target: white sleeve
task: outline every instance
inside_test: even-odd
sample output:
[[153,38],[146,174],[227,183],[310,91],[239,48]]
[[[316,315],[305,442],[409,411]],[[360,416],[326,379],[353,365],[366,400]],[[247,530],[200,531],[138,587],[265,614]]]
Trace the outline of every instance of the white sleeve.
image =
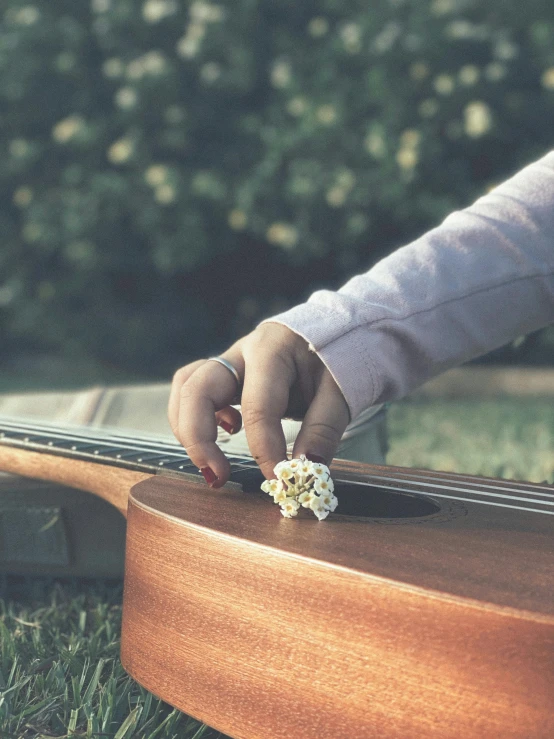
[[328,367],[345,396],[353,419],[367,406],[401,397],[435,375],[554,321],[554,151],[527,167],[464,210],[450,214],[441,225],[379,262],[368,272],[353,278],[337,291],[319,290],[307,302],[266,320],[284,324],[306,339]]

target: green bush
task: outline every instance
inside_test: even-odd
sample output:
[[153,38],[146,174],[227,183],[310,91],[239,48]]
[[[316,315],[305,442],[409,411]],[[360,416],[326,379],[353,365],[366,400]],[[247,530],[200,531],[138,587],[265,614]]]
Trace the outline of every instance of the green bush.
[[462,0],[304,0],[223,0],[219,2],[164,0],[92,0],[90,5],[72,0],[5,0],[0,42],[0,267],[0,339],[5,350],[38,349],[91,357],[120,366],[159,374],[188,357],[224,346],[265,316],[303,298],[318,284],[334,285],[430,227],[551,147],[554,112],[554,8],[550,1]]

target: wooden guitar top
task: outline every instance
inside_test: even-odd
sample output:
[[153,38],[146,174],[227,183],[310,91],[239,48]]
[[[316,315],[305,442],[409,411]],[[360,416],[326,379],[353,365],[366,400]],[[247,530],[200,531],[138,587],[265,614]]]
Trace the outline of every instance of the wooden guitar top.
[[[320,523],[312,517],[284,520],[268,496],[156,478],[142,482],[132,488],[129,507],[122,654],[124,667],[155,694],[235,738],[348,739],[352,737],[548,737],[554,735],[554,621],[552,589],[554,567],[553,516],[436,498],[427,489],[428,515],[392,518],[336,515]],[[416,474],[416,486],[441,474],[341,463],[333,467],[333,479],[359,479]],[[348,486],[339,482],[337,496],[346,500]],[[374,488],[364,488],[364,495],[379,497]],[[438,485],[458,476],[443,476]]]

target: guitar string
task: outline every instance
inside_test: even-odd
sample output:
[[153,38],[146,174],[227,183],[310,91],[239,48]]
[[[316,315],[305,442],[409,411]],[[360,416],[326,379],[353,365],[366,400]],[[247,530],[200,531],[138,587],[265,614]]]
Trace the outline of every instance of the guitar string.
[[[0,417],[0,429],[2,424],[12,427],[15,433],[28,434],[30,429],[43,432],[47,431],[49,435],[66,441],[75,440],[80,440],[84,442],[101,443],[105,440],[119,441],[127,448],[143,451],[158,451],[163,450],[172,456],[190,459],[179,442],[156,441],[151,437],[135,438],[115,433],[107,433],[102,429],[93,429],[101,433],[99,437],[89,436],[88,429],[81,427],[75,427],[79,432],[62,433],[56,427],[45,424],[30,424],[25,427],[6,420]],[[554,497],[554,492],[550,493],[544,491],[544,486],[518,480],[518,488],[513,488],[506,482],[499,480],[493,487],[499,487],[504,490],[522,493],[521,487],[529,488],[537,494]],[[445,480],[443,479],[453,479],[452,473],[441,473],[440,479],[431,471],[419,471],[422,473],[414,475],[411,471],[406,473],[412,478]],[[481,488],[484,484],[481,477],[459,473],[454,476],[454,481],[463,479],[465,484]],[[245,455],[227,455],[244,459]],[[469,480],[476,480],[476,482],[469,482]]]
[[[548,515],[554,515],[554,511],[538,509],[521,506],[514,506],[504,503],[474,499],[440,493],[428,492],[430,493],[421,493],[433,497],[451,499],[469,503],[473,503],[511,509],[519,511],[525,511]],[[389,486],[385,490],[392,490],[398,492],[417,494],[417,491]],[[368,484],[360,481],[345,480],[337,479],[336,482],[343,482],[348,484],[361,485]],[[544,504],[543,501],[527,501],[540,504]]]
[[[473,495],[480,495],[479,491],[475,491],[465,488],[460,488],[453,486],[436,483],[414,482],[417,486],[445,489],[449,490],[453,489]],[[491,488],[484,494],[493,497],[498,497],[513,500],[520,500],[524,502],[528,502],[532,500],[531,498],[507,495],[496,492],[491,492],[491,490],[498,490],[491,486]],[[375,480],[382,480],[394,482],[401,482],[402,478],[392,476],[368,475],[369,478]],[[540,500],[541,504],[552,506],[554,506],[554,500]],[[550,497],[547,493],[544,497]],[[538,499],[532,502],[539,502]]]
[[[401,488],[385,485],[384,489],[414,494],[427,494],[433,496],[483,504],[554,515],[554,511],[529,508],[522,506],[512,506],[502,503],[458,496],[416,490],[408,488]],[[444,490],[450,490],[475,496],[504,498],[513,501],[517,500],[528,503],[533,503],[541,505],[554,505],[549,501],[505,495],[486,491],[473,491],[462,487],[442,485],[433,486],[429,483],[415,482],[416,486],[437,487]],[[16,433],[28,433],[29,429],[47,431],[56,438],[61,438],[67,441],[67,435],[52,431],[52,427],[41,425],[28,426],[24,428],[17,424],[8,424],[17,429]],[[368,479],[378,484],[379,480],[386,480],[390,482],[402,482],[402,478],[377,475],[370,475]],[[336,480],[348,484],[367,485],[367,482],[363,482],[348,480]],[[78,438],[84,441],[91,441],[89,436],[69,435],[71,440]],[[241,470],[257,469],[257,464],[238,466]],[[177,456],[182,460],[191,460],[181,452],[180,454],[171,454],[171,456]],[[131,446],[124,447],[135,450],[140,453],[145,451],[141,447]],[[130,441],[129,436],[120,438]],[[170,448],[180,448],[177,444]],[[498,486],[492,488],[497,490]],[[155,446],[155,451],[159,451]],[[545,492],[545,496],[550,495]],[[423,478],[420,474],[419,479]]]
[[[149,438],[136,438],[100,431],[103,436],[95,437],[87,433],[88,428],[81,431],[80,427],[76,427],[80,432],[61,433],[56,427],[45,424],[30,424],[23,428],[19,423],[13,423],[0,418],[0,429],[2,424],[10,428],[16,433],[29,434],[31,430],[44,433],[67,442],[76,440],[88,443],[92,446],[96,443],[101,444],[105,441],[119,442],[126,448],[142,451],[151,451],[158,452],[162,450],[167,454],[184,459],[190,459],[181,445],[177,442],[159,442]],[[420,471],[420,474],[406,473],[411,478],[445,480],[443,479],[463,480],[465,484],[481,488],[483,487],[483,480],[477,476],[467,475],[463,473],[457,474],[453,477],[450,472],[441,473],[440,479],[431,471]],[[543,486],[518,480],[518,488],[513,488],[506,482],[499,480],[492,487],[523,494],[532,494],[522,491],[522,487],[529,489],[537,494],[554,497],[554,492],[550,493],[545,491]],[[245,455],[233,454],[227,456],[244,459]],[[468,480],[477,480],[472,483]]]
[[[453,489],[457,492],[463,492],[473,495],[500,497],[527,502],[534,502],[547,505],[553,505],[547,501],[542,501],[519,497],[523,495],[531,495],[531,493],[503,485],[489,486],[494,490],[501,490],[519,492],[520,496],[509,496],[486,491],[482,491],[483,483],[465,483],[472,485],[479,486],[482,490],[474,491],[461,487],[460,483],[456,486],[435,485],[443,489]],[[45,424],[37,424],[29,425],[24,428],[18,423],[7,423],[18,433],[28,433],[29,429],[44,431],[48,431],[49,435],[68,441],[78,439],[87,443],[92,440],[89,436],[73,434],[62,434]],[[123,447],[139,454],[144,454],[149,450],[142,445],[131,444],[131,438],[124,436],[119,437],[109,434],[105,437],[126,441]],[[184,453],[180,444],[170,445],[171,450],[177,448],[180,452],[171,452],[164,450],[165,456],[177,457],[176,461],[186,460],[190,462],[190,458]],[[371,476],[375,480],[381,479],[396,482],[402,481],[402,477],[379,476]],[[147,446],[158,455],[160,450],[156,444],[148,443]],[[441,478],[418,475],[410,475],[419,479],[433,479],[439,481]],[[540,495],[544,497],[554,497],[554,495],[542,491],[538,493],[535,489],[535,495]],[[417,484],[428,487],[429,483],[422,482]],[[248,469],[247,465],[242,465],[241,469]],[[235,459],[245,459],[236,455]],[[250,467],[256,468],[257,464]]]
[[[474,491],[463,487],[460,483],[451,486],[440,484],[441,478],[424,476],[410,475],[417,480],[414,484],[426,487],[437,487],[444,490],[452,490],[456,492],[483,497],[487,497],[504,498],[509,500],[546,505],[554,505],[554,503],[547,500],[541,500],[534,498],[521,496],[530,496],[534,494],[507,486],[499,486],[501,485],[489,486],[489,490],[483,491],[483,483],[479,487],[482,489]],[[55,438],[62,439],[66,442],[78,439],[87,442],[92,441],[89,437],[73,434],[62,434],[56,431],[52,431],[51,427],[36,424],[30,428],[38,430],[49,430],[49,435]],[[145,455],[149,450],[143,446],[139,446],[128,444],[121,444],[121,441],[118,448],[127,449],[137,454],[141,454]],[[177,453],[164,450],[164,454],[159,456],[167,456],[175,458],[175,462],[186,460],[190,462],[190,458],[181,451]],[[370,478],[375,481],[383,480],[391,482],[401,482],[403,478],[378,475]],[[543,491],[539,492],[535,490],[534,495],[538,495],[544,498],[553,498],[554,502],[554,495]],[[18,433],[28,433],[29,427],[24,429],[18,424],[12,424]],[[159,454],[159,450],[155,444],[148,444],[151,450]],[[239,469],[256,469],[257,465],[248,466],[243,464]],[[506,495],[499,492],[498,490],[508,492],[516,492],[520,495]],[[436,485],[432,486],[431,483],[422,481],[426,479],[432,479],[437,481]],[[183,450],[178,444],[169,448],[176,448]],[[477,487],[478,483],[468,483]],[[234,464],[236,473],[238,465]],[[109,454],[107,458],[114,458]],[[427,491],[420,491],[423,495]],[[123,439],[128,439],[128,437],[120,437]],[[474,500],[474,498],[468,498],[468,500]],[[74,450],[78,453],[79,449]]]
[[[111,441],[123,449],[128,449],[146,453],[153,451],[163,455],[173,456],[185,460],[190,460],[184,449],[179,443],[171,444],[165,444],[145,440],[143,444],[141,439],[133,439],[124,436],[108,435],[101,438],[95,438],[87,435],[75,433],[63,433],[46,426],[29,426],[25,428],[2,422],[0,426],[0,439],[2,428],[8,429],[12,433],[22,434],[31,437],[37,434],[46,439],[50,437],[67,443],[74,442],[84,443],[90,446],[105,446],[107,442]],[[229,456],[244,459],[244,455],[235,454]],[[40,441],[32,442],[43,446]]]

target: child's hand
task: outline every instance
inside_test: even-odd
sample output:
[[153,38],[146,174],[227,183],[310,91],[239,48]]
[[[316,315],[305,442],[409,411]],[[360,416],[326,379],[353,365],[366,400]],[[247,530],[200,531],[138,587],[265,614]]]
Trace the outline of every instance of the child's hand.
[[[349,420],[348,406],[337,384],[318,356],[309,350],[307,342],[285,326],[275,323],[265,323],[235,343],[221,355],[234,366],[243,382],[242,393],[231,371],[217,362],[204,359],[189,364],[177,371],[174,377],[169,401],[168,416],[174,434],[183,445],[192,461],[201,469],[207,481],[213,481],[213,488],[221,487],[229,478],[230,464],[216,443],[218,425],[235,433],[239,431],[243,421],[250,450],[266,478],[272,479],[274,465],[286,458],[286,445],[281,423],[283,417],[304,418],[294,446],[293,457],[303,454],[312,459],[330,464]],[[231,406],[240,401],[242,414]]]

